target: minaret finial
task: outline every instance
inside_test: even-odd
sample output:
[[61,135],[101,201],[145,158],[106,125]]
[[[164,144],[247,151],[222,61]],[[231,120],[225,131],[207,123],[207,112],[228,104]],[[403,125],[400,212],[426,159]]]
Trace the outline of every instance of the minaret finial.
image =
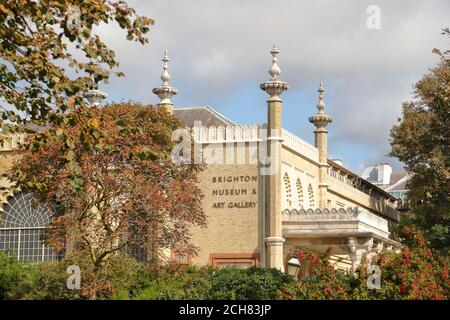
[[279,53],[279,51],[274,43],[272,50],[270,52],[272,55],[272,64],[268,72],[271,77],[270,80],[260,85],[260,88],[265,91],[270,95],[271,99],[277,99],[282,92],[286,91],[289,87],[287,83],[280,80],[281,69],[278,65],[278,60],[277,56]]
[[160,103],[159,101],[158,105],[172,105],[171,99],[173,96],[177,94],[177,90],[169,85],[169,82],[171,78],[169,73],[168,70],[168,63],[170,60],[167,53],[167,49],[164,52],[163,60],[162,58],[163,64],[163,72],[161,76],[162,83],[161,87],[154,88],[152,91],[155,94],[160,98]]
[[168,86],[168,83],[171,78],[169,73],[168,72],[168,62],[171,60],[168,58],[167,51],[166,49],[164,52],[164,56],[162,60],[164,62],[163,67],[163,72],[161,76],[161,80],[163,81],[163,86]]
[[332,122],[332,117],[324,113],[325,104],[323,100],[324,96],[323,94],[324,92],[323,82],[320,82],[319,89],[317,90],[319,93],[319,100],[317,106],[318,112],[316,115],[309,117],[309,121],[315,125],[317,129],[321,129],[325,130],[326,127],[328,123]]
[[324,91],[323,84],[321,80],[318,91],[319,93],[319,100],[317,105],[317,109],[318,109],[320,114],[323,114],[324,112],[325,104],[323,100],[324,94],[323,96]]
[[271,76],[271,80],[274,81],[279,79],[281,73],[281,69],[279,67],[277,61],[278,63],[277,55],[279,54],[279,50],[277,49],[275,44],[274,44],[272,49],[270,52],[272,55],[272,65],[270,69],[269,68],[269,73]]

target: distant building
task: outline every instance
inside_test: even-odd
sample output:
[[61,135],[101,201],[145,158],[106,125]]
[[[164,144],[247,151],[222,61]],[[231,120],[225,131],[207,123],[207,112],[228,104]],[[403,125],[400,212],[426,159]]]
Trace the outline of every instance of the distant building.
[[398,199],[398,208],[401,212],[409,209],[409,207],[406,196],[408,191],[407,187],[407,183],[410,177],[407,171],[403,171],[394,173],[392,171],[392,167],[387,163],[381,163],[376,165],[372,165],[365,168],[361,174],[361,177],[384,190]]

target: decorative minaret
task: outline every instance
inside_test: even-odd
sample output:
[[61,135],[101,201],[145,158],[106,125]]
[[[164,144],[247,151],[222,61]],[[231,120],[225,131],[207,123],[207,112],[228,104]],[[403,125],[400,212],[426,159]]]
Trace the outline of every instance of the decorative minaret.
[[167,54],[167,50],[164,51],[164,56],[162,60],[164,62],[163,67],[163,72],[161,76],[162,86],[153,89],[152,92],[157,95],[160,99],[158,106],[166,109],[168,113],[173,114],[173,105],[171,101],[172,97],[177,94],[177,90],[169,85],[169,80],[171,79],[170,75],[168,71],[168,62],[170,61]]
[[327,179],[328,162],[327,151],[327,125],[332,122],[332,117],[324,113],[325,105],[323,101],[323,96],[324,90],[322,82],[321,82],[318,90],[319,94],[319,101],[317,105],[318,112],[316,115],[309,117],[309,121],[315,125],[316,129],[314,132],[315,136],[315,145],[318,149],[319,153],[319,182],[318,186],[319,190],[318,201],[318,208],[327,208],[327,192],[328,188]]
[[285,240],[282,236],[281,189],[281,165],[282,129],[282,101],[279,96],[289,88],[287,83],[280,80],[281,70],[278,65],[277,56],[279,52],[275,45],[274,45],[271,51],[272,57],[272,65],[269,70],[270,80],[260,85],[261,89],[268,93],[270,97],[267,101],[268,115],[268,130],[267,134],[268,146],[268,154],[271,167],[268,174],[264,176],[265,180],[265,215],[266,225],[264,226],[266,231],[265,246],[265,267],[274,268],[284,271],[283,254],[283,244]]
[[107,93],[103,92],[99,90],[91,89],[84,94],[84,96],[88,101],[91,107],[96,107],[100,106],[103,100],[108,96]]

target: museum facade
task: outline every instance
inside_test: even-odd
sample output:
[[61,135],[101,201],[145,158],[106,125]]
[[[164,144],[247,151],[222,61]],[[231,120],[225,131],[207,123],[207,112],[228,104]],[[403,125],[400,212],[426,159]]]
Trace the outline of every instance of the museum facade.
[[[170,248],[170,257],[180,263],[204,265],[209,264],[218,267],[236,265],[245,267],[255,265],[286,270],[288,264],[296,263],[296,254],[299,249],[304,248],[327,254],[331,263],[338,269],[349,271],[355,270],[362,260],[384,250],[397,250],[400,245],[392,236],[392,228],[398,221],[397,199],[382,189],[344,167],[340,161],[328,159],[327,130],[333,118],[325,113],[324,90],[322,82],[318,90],[319,94],[316,114],[308,118],[314,128],[315,145],[311,145],[299,137],[283,128],[281,94],[289,88],[288,84],[280,79],[281,72],[277,58],[279,52],[275,46],[271,49],[272,61],[269,71],[270,79],[259,86],[267,95],[267,123],[263,125],[239,125],[209,107],[175,108],[171,99],[178,91],[169,85],[168,59],[165,53],[161,86],[152,90],[161,99],[157,107],[164,108],[180,120],[184,126],[179,133],[192,138],[198,153],[189,160],[182,144],[174,154],[181,157],[173,161],[196,161],[207,164],[200,178],[200,186],[204,194],[203,208],[208,220],[207,228],[192,227],[192,242],[198,249],[198,255],[193,255],[182,248]],[[40,234],[51,219],[51,215],[37,204],[28,193],[4,191],[1,195],[2,206],[0,226],[0,251],[16,252],[19,260],[45,260],[58,258],[40,240]],[[0,151],[2,155],[0,171],[7,172],[23,135],[10,135]],[[92,91],[86,95],[90,103],[99,103],[103,95],[98,91]],[[3,179],[0,183],[4,186],[11,183]]]

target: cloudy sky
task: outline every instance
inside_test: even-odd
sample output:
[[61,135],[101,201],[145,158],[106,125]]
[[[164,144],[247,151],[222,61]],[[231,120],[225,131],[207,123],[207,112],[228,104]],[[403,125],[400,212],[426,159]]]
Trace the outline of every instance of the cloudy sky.
[[[134,0],[128,2],[141,14],[152,18],[156,21],[149,34],[150,42],[147,46],[129,43],[116,26],[101,27],[100,33],[115,52],[127,77],[114,79],[101,89],[108,92],[110,101],[132,100],[156,104],[159,99],[150,91],[160,83],[163,49],[169,50],[171,83],[180,92],[173,100],[176,107],[209,105],[238,123],[263,123],[266,119],[266,94],[259,89],[259,84],[269,79],[267,71],[271,63],[270,49],[274,42],[280,51],[279,64],[282,70],[281,79],[290,84],[290,90],[283,94],[284,105],[283,126],[313,144],[313,126],[308,121],[308,117],[316,112],[317,88],[320,81],[324,81],[326,110],[335,119],[329,127],[329,158],[341,158],[347,167],[358,173],[367,165],[385,161],[394,166],[394,171],[403,168],[395,159],[387,157],[389,150],[389,131],[401,112],[401,103],[411,98],[413,84],[439,60],[431,52],[433,48],[448,48],[446,40],[440,33],[442,28],[449,26],[450,1],[399,1],[351,0],[343,1],[321,0],[317,1],[295,0],[268,1],[262,0],[190,0]],[[369,16],[366,11],[369,5],[377,5],[380,9],[381,26],[379,30],[368,29],[366,22]]]

